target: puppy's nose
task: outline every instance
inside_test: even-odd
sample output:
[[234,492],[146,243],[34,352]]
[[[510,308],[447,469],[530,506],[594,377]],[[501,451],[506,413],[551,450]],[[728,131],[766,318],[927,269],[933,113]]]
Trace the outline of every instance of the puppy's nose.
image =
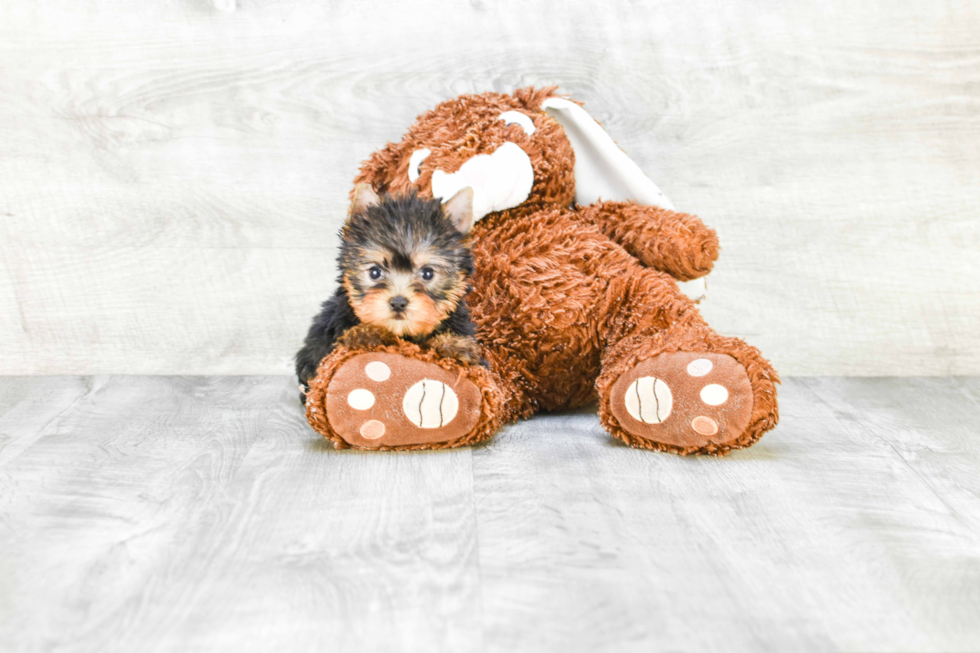
[[396,296],[390,300],[390,306],[394,311],[399,312],[404,311],[408,304],[408,300],[402,296]]

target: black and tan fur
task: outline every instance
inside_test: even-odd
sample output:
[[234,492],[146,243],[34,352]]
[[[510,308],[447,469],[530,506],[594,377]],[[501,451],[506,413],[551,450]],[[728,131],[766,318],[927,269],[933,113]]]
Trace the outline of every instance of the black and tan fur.
[[322,359],[330,353],[337,343],[356,348],[396,342],[400,338],[434,350],[437,354],[471,364],[481,361],[473,323],[465,299],[474,269],[472,256],[466,242],[466,233],[472,225],[472,190],[464,189],[446,203],[411,195],[378,197],[367,184],[356,189],[350,215],[341,232],[339,287],[314,319],[302,348],[296,355],[296,373],[305,392]]

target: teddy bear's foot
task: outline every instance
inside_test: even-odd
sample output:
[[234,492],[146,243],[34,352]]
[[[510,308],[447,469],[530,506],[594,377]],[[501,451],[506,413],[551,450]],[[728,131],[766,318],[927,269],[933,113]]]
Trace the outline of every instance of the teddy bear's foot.
[[340,366],[326,388],[326,418],[332,431],[350,446],[366,449],[412,449],[451,446],[473,432],[481,416],[481,391],[472,381],[462,375],[435,364],[396,354],[383,352],[371,352],[354,356]]
[[716,353],[668,352],[646,359],[619,376],[610,389],[608,408],[620,427],[632,438],[623,438],[632,444],[684,453],[709,453],[726,450],[731,443],[744,435],[752,417],[753,391],[745,368],[730,355]]

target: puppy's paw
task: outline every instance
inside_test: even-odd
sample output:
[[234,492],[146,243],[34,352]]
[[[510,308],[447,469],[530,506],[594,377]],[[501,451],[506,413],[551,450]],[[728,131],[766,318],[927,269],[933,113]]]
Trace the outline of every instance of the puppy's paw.
[[398,341],[397,337],[385,329],[377,326],[365,324],[361,324],[347,330],[337,338],[337,342],[346,347],[353,349],[369,349],[394,344]]
[[451,333],[442,333],[428,341],[427,346],[443,358],[450,358],[468,365],[475,365],[480,364],[482,360],[479,345],[475,338]]

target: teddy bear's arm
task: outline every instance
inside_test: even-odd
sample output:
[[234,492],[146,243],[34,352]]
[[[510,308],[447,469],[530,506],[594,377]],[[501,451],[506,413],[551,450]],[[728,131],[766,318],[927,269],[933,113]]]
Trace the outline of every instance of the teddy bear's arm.
[[696,216],[630,202],[605,201],[579,208],[579,214],[638,259],[645,265],[667,273],[681,281],[696,279],[709,273],[718,255],[719,245],[716,232],[702,223]]

